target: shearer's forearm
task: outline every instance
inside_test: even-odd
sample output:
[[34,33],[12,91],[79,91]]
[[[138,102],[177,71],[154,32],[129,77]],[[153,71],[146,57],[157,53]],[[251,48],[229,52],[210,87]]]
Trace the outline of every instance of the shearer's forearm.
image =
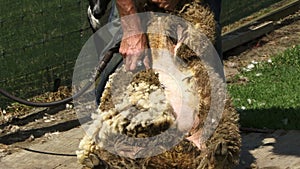
[[117,0],[117,7],[119,11],[119,13],[121,17],[132,14],[135,14],[137,11],[133,0]]
[[[140,33],[142,32],[141,23],[140,19],[138,15],[133,15],[137,13],[137,11],[134,3],[133,0],[117,0],[117,6],[121,20],[121,25],[123,29],[124,34],[129,36],[135,34]],[[132,15],[129,17],[125,17],[129,15]]]

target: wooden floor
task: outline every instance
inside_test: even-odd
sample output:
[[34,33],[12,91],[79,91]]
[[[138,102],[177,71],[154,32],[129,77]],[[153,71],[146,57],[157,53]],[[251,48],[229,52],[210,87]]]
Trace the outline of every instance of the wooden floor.
[[40,142],[32,145],[27,148],[31,148],[29,149],[45,152],[45,153],[32,152],[25,150],[21,150],[12,154],[2,158],[0,164],[0,169],[79,169],[82,167],[77,162],[76,156],[70,156],[54,155],[46,154],[47,151],[53,153],[62,154],[75,155],[75,151],[78,150],[78,145],[84,134],[83,129],[79,128],[75,128],[68,131],[60,133],[56,135],[52,135],[50,139],[45,142]]
[[[293,169],[300,169],[300,153],[299,149],[300,145],[300,131],[286,131],[280,130],[272,133],[255,133],[243,134],[243,144],[241,156],[241,161],[240,166],[236,169],[243,169],[248,167],[257,160],[257,166],[262,167],[288,168]],[[77,163],[76,156],[68,156],[52,155],[22,150],[2,158],[0,164],[0,169],[74,169],[81,169],[81,165]],[[54,135],[43,143],[39,142],[27,147],[33,150],[39,150],[45,152],[67,154],[71,154],[75,155],[80,140],[83,136],[84,132],[82,128],[76,128]]]

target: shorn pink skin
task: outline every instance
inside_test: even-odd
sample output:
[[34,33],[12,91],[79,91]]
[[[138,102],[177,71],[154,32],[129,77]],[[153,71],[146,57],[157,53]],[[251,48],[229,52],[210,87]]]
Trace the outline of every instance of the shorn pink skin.
[[[182,103],[184,102],[188,102],[188,100],[183,101],[184,97],[184,95],[183,97],[181,91],[178,87],[174,81],[175,80],[167,77],[168,76],[163,76],[163,84],[165,87],[165,91],[166,97],[169,102],[173,108],[176,114],[176,120],[179,130],[186,132],[189,132],[191,129],[199,124],[199,120],[197,116],[194,115],[194,107],[189,105],[188,103]],[[201,130],[198,130],[192,135],[186,138],[187,139],[192,142],[201,150],[205,148],[204,144],[200,142]]]
[[[182,29],[178,27],[178,33],[179,39],[176,45],[174,45],[170,52],[161,52],[160,57],[153,61],[153,65],[155,70],[155,67],[160,67],[154,71],[159,72],[159,78],[160,82],[164,85],[165,89],[165,94],[168,101],[170,103],[176,114],[176,120],[179,130],[186,132],[190,132],[191,130],[199,125],[199,118],[194,114],[199,111],[195,108],[198,107],[199,100],[198,96],[193,92],[196,92],[194,88],[192,83],[187,83],[182,80],[192,75],[186,72],[182,72],[179,70],[174,62],[174,58],[178,49],[182,44]],[[205,147],[203,143],[200,143],[201,130],[193,131],[194,134],[186,138],[187,139],[195,144],[199,149],[203,150]],[[168,63],[168,68],[165,68],[165,63]],[[192,92],[186,92],[188,91],[194,91]]]

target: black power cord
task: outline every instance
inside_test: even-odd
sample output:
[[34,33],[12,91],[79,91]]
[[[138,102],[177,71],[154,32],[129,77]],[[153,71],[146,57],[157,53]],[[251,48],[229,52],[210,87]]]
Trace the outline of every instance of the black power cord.
[[95,82],[95,80],[99,78],[100,75],[103,71],[112,58],[114,53],[117,53],[119,49],[119,44],[117,44],[117,45],[106,52],[103,57],[100,61],[95,69],[95,71],[91,73],[91,77],[89,79],[88,83],[77,93],[65,99],[58,101],[44,103],[34,102],[28,101],[21,98],[17,97],[13,95],[1,88],[0,89],[0,94],[1,94],[6,97],[20,103],[28,106],[39,107],[52,107],[60,105],[65,104],[77,98],[87,91]]
[[71,156],[75,157],[78,155],[74,154],[59,153],[51,152],[41,151],[32,149],[19,146],[15,146],[15,148],[18,148],[29,152],[43,154],[47,155],[62,156]]

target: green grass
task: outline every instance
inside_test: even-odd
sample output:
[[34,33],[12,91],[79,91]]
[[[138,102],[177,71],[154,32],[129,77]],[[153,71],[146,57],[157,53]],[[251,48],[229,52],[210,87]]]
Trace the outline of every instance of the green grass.
[[[243,71],[240,75],[236,76],[233,84],[229,84],[228,89],[233,98],[234,104],[240,113],[241,122],[241,126],[262,128],[285,129],[300,129],[300,45],[297,45],[273,57],[271,63],[267,62],[259,63],[250,71]],[[240,83],[239,80],[242,76],[243,79],[248,79],[246,83]]]

